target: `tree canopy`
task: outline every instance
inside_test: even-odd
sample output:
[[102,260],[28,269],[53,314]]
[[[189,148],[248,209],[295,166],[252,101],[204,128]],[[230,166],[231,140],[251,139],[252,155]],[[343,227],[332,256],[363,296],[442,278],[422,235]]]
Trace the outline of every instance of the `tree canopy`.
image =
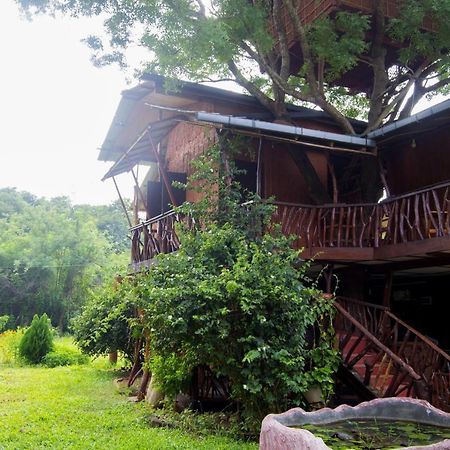
[[[126,47],[133,42],[149,49],[151,56],[144,69],[170,77],[194,81],[233,80],[254,96],[279,119],[286,118],[285,102],[308,102],[328,112],[345,132],[353,133],[354,129],[347,116],[367,117],[368,125],[365,133],[385,122],[410,114],[415,104],[423,97],[447,91],[450,80],[449,64],[450,14],[450,0],[403,0],[393,1],[400,10],[395,18],[388,19],[384,14],[382,1],[373,1],[373,12],[368,15],[356,12],[342,11],[307,24],[300,20],[298,12],[303,3],[299,0],[175,0],[16,0],[27,13],[68,14],[74,16],[103,16],[109,42],[96,35],[85,39],[93,49],[97,64],[106,64],[114,61],[124,64]],[[370,70],[370,83],[363,93],[337,83],[360,63]],[[424,21],[432,24],[432,32],[423,28]],[[290,45],[292,38],[298,43],[296,49]]]
[[30,322],[34,314],[47,313],[54,325],[66,328],[69,319],[80,309],[90,288],[101,281],[102,277],[110,275],[108,268],[112,269],[115,264],[123,266],[127,259],[123,251],[127,228],[125,218],[115,213],[118,205],[102,206],[73,206],[67,198],[61,197],[48,200],[36,197],[26,192],[19,192],[11,188],[0,189],[0,315],[4,314],[11,317],[11,321],[17,325],[24,325]]

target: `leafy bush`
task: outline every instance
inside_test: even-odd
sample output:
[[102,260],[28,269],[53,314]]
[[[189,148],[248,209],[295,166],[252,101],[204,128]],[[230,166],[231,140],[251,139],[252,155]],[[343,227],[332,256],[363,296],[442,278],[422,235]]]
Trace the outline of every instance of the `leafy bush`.
[[21,340],[24,333],[24,329],[19,329],[15,330],[8,330],[0,334],[0,363],[7,364],[11,364],[17,361],[19,354],[19,345]]
[[50,321],[45,312],[41,317],[35,315],[29,328],[25,332],[19,344],[19,355],[26,361],[32,364],[36,364],[40,363],[45,355],[53,349],[53,338]]
[[11,318],[9,315],[1,315],[0,318],[0,333],[4,331],[7,327],[9,322],[10,322]]
[[267,413],[280,411],[303,402],[303,394],[312,384],[319,384],[327,394],[332,386],[332,376],[337,366],[337,353],[333,348],[332,299],[324,297],[314,286],[307,287],[305,273],[307,265],[299,259],[298,252],[290,248],[288,238],[266,235],[251,241],[245,231],[229,224],[221,226],[212,225],[206,230],[182,235],[180,249],[176,254],[162,255],[149,272],[138,277],[134,288],[144,314],[143,321],[149,333],[152,352],[165,361],[166,374],[162,364],[155,366],[162,389],[173,395],[178,373],[180,386],[185,382],[187,370],[174,370],[173,357],[182,359],[189,355],[189,364],[206,364],[219,374],[230,379],[232,396],[240,403],[247,418],[255,424]]
[[150,367],[152,375],[156,381],[157,386],[168,398],[173,399],[181,392],[187,392],[190,384],[193,369],[195,365],[185,353],[182,357],[175,353],[162,355],[157,354],[153,355],[150,360]]
[[130,321],[135,315],[135,308],[129,298],[129,281],[124,278],[120,283],[116,281],[112,284],[106,284],[92,292],[80,314],[72,322],[72,329],[76,343],[84,353],[93,356],[105,355],[115,351],[120,351],[131,360],[133,350]]
[[75,365],[86,364],[89,360],[87,356],[82,354],[78,351],[72,349],[66,348],[56,348],[55,350],[48,353],[44,356],[42,360],[42,364],[50,368],[60,366]]

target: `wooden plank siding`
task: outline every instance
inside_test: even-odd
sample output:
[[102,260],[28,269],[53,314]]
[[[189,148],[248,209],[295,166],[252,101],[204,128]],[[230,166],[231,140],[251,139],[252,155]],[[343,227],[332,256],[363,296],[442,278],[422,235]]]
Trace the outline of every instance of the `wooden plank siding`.
[[444,182],[450,179],[450,127],[446,127],[439,129],[434,129],[428,133],[424,133],[416,137],[413,136],[405,140],[382,151],[382,156],[384,160],[387,171],[387,182],[392,195],[401,195],[438,182]]

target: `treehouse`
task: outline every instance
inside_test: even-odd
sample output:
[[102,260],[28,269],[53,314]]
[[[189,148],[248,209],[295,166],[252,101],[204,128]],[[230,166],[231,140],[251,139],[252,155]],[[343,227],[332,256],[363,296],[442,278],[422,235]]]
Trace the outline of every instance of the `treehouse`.
[[[113,163],[104,180],[130,171],[135,184],[135,212],[130,224],[132,270],[146,270],[157,254],[177,251],[179,243],[174,223],[184,221],[191,225],[196,218],[182,216],[172,209],[185,201],[197,202],[202,194],[194,190],[182,190],[173,186],[173,181],[185,182],[193,172],[193,161],[223,137],[241,136],[246,147],[233,157],[237,167],[243,171],[237,176],[241,186],[276,205],[272,221],[281,225],[283,233],[296,236],[294,245],[301,250],[303,258],[314,258],[312,272],[323,274],[321,281],[326,292],[336,291],[336,329],[343,358],[339,377],[354,389],[360,399],[394,396],[410,396],[427,399],[439,407],[450,411],[450,358],[446,352],[450,349],[450,335],[447,320],[450,310],[445,292],[450,280],[450,157],[450,100],[414,115],[375,130],[365,137],[342,134],[325,112],[289,105],[290,124],[274,123],[270,114],[252,97],[183,81],[174,92],[166,91],[163,78],[148,74],[139,86],[125,91],[98,158]],[[364,201],[364,187],[369,179],[376,197],[372,202]],[[364,129],[364,122],[352,121],[355,129]]]
[[[306,26],[310,25],[320,18],[327,17],[334,18],[338,12],[346,12],[359,13],[363,15],[373,15],[375,6],[381,2],[383,15],[388,25],[390,20],[400,18],[402,0],[384,0],[380,1],[370,0],[306,0],[298,3],[297,10],[301,23]],[[360,62],[351,70],[343,74],[341,78],[334,80],[333,84],[346,87],[355,92],[364,92],[368,94],[373,84],[373,72],[371,66],[366,62]],[[303,64],[302,52],[298,40],[293,21],[286,6],[283,5],[281,13],[288,47],[291,58],[290,67],[291,73],[297,73]],[[386,50],[385,61],[385,67],[391,67],[399,61],[399,49],[409,44],[402,42],[398,42],[386,36],[383,39],[383,46]],[[423,32],[436,32],[436,25],[430,17],[426,17],[423,21],[421,28]],[[374,35],[376,26],[372,20],[371,27],[367,34],[367,38],[371,39]],[[410,64],[410,68],[418,67],[422,61],[416,61]],[[277,34],[272,24],[271,29],[277,43],[278,41]]]

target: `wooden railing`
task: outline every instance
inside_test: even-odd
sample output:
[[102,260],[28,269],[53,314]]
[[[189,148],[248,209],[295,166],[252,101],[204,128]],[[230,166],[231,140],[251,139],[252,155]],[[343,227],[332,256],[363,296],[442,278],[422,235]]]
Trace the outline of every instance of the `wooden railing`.
[[360,301],[339,297],[335,304],[337,310],[336,329],[339,336],[339,344],[344,364],[351,370],[358,372],[365,384],[380,393],[382,397],[403,395],[426,399],[440,409],[450,411],[450,357],[429,339],[394,315],[388,308]]
[[375,248],[388,245],[405,243],[450,235],[450,182],[448,182],[396,197],[392,197],[379,203],[371,204],[336,204],[316,206],[277,202],[273,203],[278,207],[273,218],[273,222],[280,223],[284,234],[299,236],[298,245],[306,248],[317,247],[349,247],[358,248],[371,247]]
[[[405,243],[450,235],[450,181],[423,190],[392,198],[376,204],[337,204],[317,206],[278,202],[274,202],[276,209],[272,221],[281,225],[282,232],[286,235],[298,236],[296,244],[299,248],[328,247],[375,248],[395,244]],[[132,262],[136,263],[149,260],[160,253],[169,253],[178,249],[179,243],[175,228],[175,222],[183,221],[191,227],[194,219],[183,217],[172,210],[131,228],[132,252]]]
[[132,264],[150,260],[160,253],[169,253],[178,250],[180,243],[177,234],[175,224],[179,222],[183,222],[190,228],[194,226],[194,220],[189,216],[183,216],[173,211],[169,211],[133,227],[130,229],[132,246],[131,255]]

